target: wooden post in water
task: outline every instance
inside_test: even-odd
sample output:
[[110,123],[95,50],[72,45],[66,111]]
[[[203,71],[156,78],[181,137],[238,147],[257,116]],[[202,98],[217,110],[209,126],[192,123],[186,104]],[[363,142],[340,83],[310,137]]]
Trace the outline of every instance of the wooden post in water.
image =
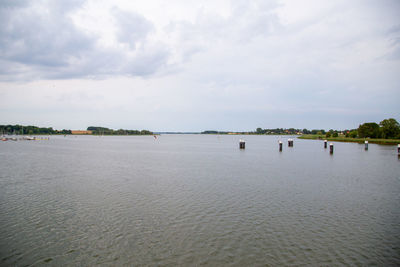
[[283,147],[282,141],[279,141],[279,151],[281,152],[282,151],[282,147]]
[[240,138],[239,145],[240,149],[245,149],[245,141],[241,139]]
[[397,148],[398,154],[399,157],[400,155],[400,145],[399,143]]
[[288,139],[288,145],[289,147],[293,147],[293,139]]
[[365,141],[365,150],[368,150],[368,141]]
[[324,147],[326,150],[327,146],[327,140],[324,140]]
[[330,154],[333,154],[334,148],[334,147],[333,143],[330,143]]

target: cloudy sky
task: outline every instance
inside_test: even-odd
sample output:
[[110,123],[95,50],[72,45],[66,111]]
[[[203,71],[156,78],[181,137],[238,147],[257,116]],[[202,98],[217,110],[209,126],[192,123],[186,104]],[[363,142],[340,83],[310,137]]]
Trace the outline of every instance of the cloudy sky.
[[115,129],[147,129],[155,131],[249,130],[281,127],[337,129],[356,128],[362,122],[377,122],[390,117],[400,120],[400,1],[339,0],[335,1],[215,1],[125,1],[121,0],[105,1],[94,0],[40,1],[0,0],[0,124],[18,124],[71,129],[85,129],[89,126],[103,126]]

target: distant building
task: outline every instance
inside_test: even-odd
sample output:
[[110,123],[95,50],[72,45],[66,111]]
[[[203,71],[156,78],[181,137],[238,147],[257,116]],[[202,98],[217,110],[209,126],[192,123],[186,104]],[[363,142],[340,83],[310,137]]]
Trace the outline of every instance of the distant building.
[[91,135],[92,133],[92,131],[88,130],[71,130],[71,134],[82,135]]

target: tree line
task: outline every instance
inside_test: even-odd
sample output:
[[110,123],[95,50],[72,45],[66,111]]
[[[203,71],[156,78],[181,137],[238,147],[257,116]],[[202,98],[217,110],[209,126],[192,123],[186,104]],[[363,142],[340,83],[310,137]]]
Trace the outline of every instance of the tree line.
[[350,137],[368,138],[372,138],[395,139],[400,139],[400,126],[398,122],[393,118],[383,120],[378,124],[374,122],[364,123],[359,125],[358,129],[350,132],[351,136]]
[[115,130],[103,127],[91,126],[87,128],[88,131],[92,131],[92,134],[95,135],[151,135],[154,133],[148,130],[129,130],[121,129]]
[[279,128],[275,129],[267,129],[257,128],[255,132],[250,132],[250,134],[291,134],[291,135],[298,134],[302,134],[325,135],[327,138],[332,137],[338,137],[339,135],[352,138],[371,138],[394,139],[400,139],[400,124],[393,118],[392,118],[382,120],[379,124],[374,122],[364,123],[359,125],[358,129],[346,130],[335,130],[331,129],[328,131],[321,129],[317,129],[309,130],[305,128],[301,130],[292,128],[286,129]]
[[[56,130],[51,127],[24,126],[22,125],[0,125],[0,135],[6,134],[9,135],[38,135],[67,134],[72,134],[72,131],[67,129],[60,130]],[[92,134],[99,135],[152,135],[153,132],[146,130],[125,130],[123,129],[115,130],[103,127],[97,127],[91,126],[86,129],[92,131]]]
[[0,134],[15,134],[20,135],[27,134],[25,135],[44,134],[48,135],[51,134],[71,134],[71,130],[64,129],[62,130],[55,130],[51,127],[42,127],[32,126],[12,125],[0,125]]
[[325,134],[325,130],[321,129],[317,129],[309,130],[305,128],[304,129],[300,129],[290,128],[286,129],[282,128],[268,129],[257,128],[255,132],[253,133],[258,134],[283,135],[288,134],[286,135],[305,134]]
[[359,125],[358,129],[344,130],[338,130],[330,129],[328,132],[323,129],[317,129],[309,130],[305,128],[303,129],[288,128],[288,129],[281,128],[267,129],[258,128],[254,131],[244,132],[233,132],[221,131],[209,130],[201,132],[203,134],[244,134],[267,135],[295,135],[301,134],[324,135],[328,138],[331,137],[336,137],[343,136],[353,138],[371,138],[394,139],[400,139],[400,126],[398,122],[393,118],[391,118],[382,120],[379,124],[374,122],[364,123]]
[[201,132],[201,134],[243,134],[264,135],[286,135],[307,134],[325,134],[326,132],[325,130],[321,129],[317,129],[311,130],[303,129],[287,128],[289,129],[284,128],[280,128],[268,129],[257,128],[255,131],[241,132],[218,131],[213,130],[209,130]]

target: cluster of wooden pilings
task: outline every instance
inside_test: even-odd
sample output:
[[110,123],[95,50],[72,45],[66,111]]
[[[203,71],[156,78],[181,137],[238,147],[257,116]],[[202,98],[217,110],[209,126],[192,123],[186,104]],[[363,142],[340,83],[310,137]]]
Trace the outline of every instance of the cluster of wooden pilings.
[[[334,146],[333,143],[330,143],[329,146],[330,154],[333,154],[334,150]],[[324,147],[326,150],[327,146],[327,142],[329,141],[325,140],[324,141]]]
[[[245,141],[242,139],[240,139],[239,144],[239,148],[241,149],[245,149]],[[288,147],[293,147],[294,141],[293,139],[288,139]],[[281,140],[277,143],[279,143],[279,151],[282,151],[283,149],[283,144]]]
[[[245,141],[242,139],[240,139],[239,144],[239,148],[241,149],[245,149]],[[332,142],[329,144],[329,148],[330,154],[333,154],[334,152],[334,145]],[[288,139],[288,147],[293,147],[294,143],[294,140],[292,139]],[[282,152],[283,148],[283,144],[281,140],[279,140],[278,143],[279,147],[279,151]],[[364,149],[367,150],[368,150],[368,141],[365,141],[364,144]],[[324,148],[327,149],[328,145],[328,141],[326,140],[324,140]],[[400,144],[398,144],[397,149],[398,155],[400,158]]]
[[[242,139],[240,139],[239,142],[239,148],[241,149],[245,149],[245,141]],[[288,139],[288,145],[289,147],[293,147],[294,141],[293,139]],[[277,143],[279,143],[279,151],[282,151],[283,149],[283,144],[281,140]]]

